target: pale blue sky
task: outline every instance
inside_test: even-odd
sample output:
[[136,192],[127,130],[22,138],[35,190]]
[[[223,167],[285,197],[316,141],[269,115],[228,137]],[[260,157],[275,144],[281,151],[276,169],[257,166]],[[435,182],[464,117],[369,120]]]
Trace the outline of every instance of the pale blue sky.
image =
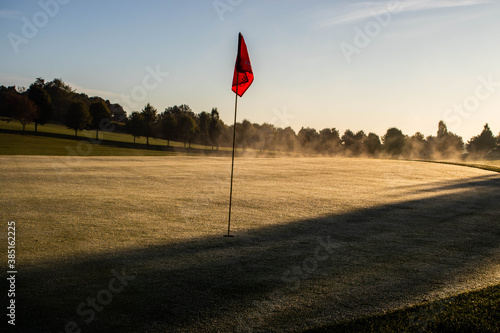
[[[500,1],[478,0],[454,0],[348,1],[302,0],[274,1],[253,0],[113,1],[44,0],[38,1],[2,1],[0,5],[0,84],[27,86],[38,76],[46,79],[61,78],[80,92],[103,97],[122,104],[127,111],[140,110],[149,101],[160,111],[173,104],[189,104],[196,113],[218,107],[224,121],[231,125],[234,109],[234,93],[230,92],[239,31],[244,34],[256,79],[239,103],[238,120],[246,118],[253,122],[268,122],[280,127],[290,126],[298,131],[302,126],[359,130],[383,135],[389,127],[396,126],[409,136],[419,130],[426,135],[435,134],[439,120],[444,119],[451,130],[467,139],[479,133],[487,121],[496,135],[500,130],[500,5]],[[158,72],[155,80],[150,71]]]

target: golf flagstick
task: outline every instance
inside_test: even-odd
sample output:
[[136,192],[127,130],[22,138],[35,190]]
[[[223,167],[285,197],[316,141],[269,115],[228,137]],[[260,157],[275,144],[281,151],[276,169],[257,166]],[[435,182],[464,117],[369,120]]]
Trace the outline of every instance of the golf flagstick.
[[[237,117],[237,112],[238,90],[238,86],[236,87],[235,100],[235,111],[234,118],[233,133],[233,137],[232,158],[231,172],[230,191],[229,209],[228,224],[228,231],[227,235],[224,236],[226,237],[233,237],[230,233],[231,212],[232,204],[233,181],[234,168],[235,146],[236,121]],[[237,74],[237,80],[238,78],[238,72]]]
[[233,237],[230,233],[232,201],[233,183],[234,168],[235,148],[236,121],[237,119],[237,108],[238,96],[242,97],[245,92],[252,83],[254,78],[252,69],[246,46],[245,42],[241,33],[238,34],[238,52],[234,72],[232,86],[232,91],[235,92],[235,110],[233,130],[233,144],[232,155],[231,178],[228,223],[228,233],[223,237]]

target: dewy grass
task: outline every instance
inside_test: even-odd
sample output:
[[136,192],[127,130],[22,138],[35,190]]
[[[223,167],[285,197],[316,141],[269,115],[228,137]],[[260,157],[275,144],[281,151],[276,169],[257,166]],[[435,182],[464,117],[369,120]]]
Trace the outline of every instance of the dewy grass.
[[420,162],[437,163],[453,165],[468,167],[481,169],[489,171],[498,172],[500,172],[500,161],[496,160],[488,160],[469,162],[446,161],[423,160]]
[[[434,301],[498,284],[500,231],[500,175],[489,171],[443,164],[388,160],[336,158],[236,158],[233,193],[232,238],[226,238],[231,158],[182,156],[156,157],[0,156],[0,221],[16,221],[17,268],[19,272],[17,328],[29,332],[63,331],[66,323],[73,321],[84,331],[106,332],[299,331],[383,313],[422,303]],[[89,324],[77,309],[79,304],[107,289],[115,270],[136,276],[125,289],[112,298]],[[0,244],[6,248],[6,233],[2,233]]]
[[450,332],[500,332],[500,284],[479,290],[460,294],[456,296],[442,299],[379,315],[361,318],[333,325],[307,330],[308,333],[333,332]]

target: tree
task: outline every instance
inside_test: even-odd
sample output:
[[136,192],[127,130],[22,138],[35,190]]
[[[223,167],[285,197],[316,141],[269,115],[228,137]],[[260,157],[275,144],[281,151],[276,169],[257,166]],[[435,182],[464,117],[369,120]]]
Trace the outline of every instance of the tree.
[[157,123],[157,112],[156,108],[155,108],[148,103],[142,111],[142,115],[144,119],[144,135],[147,139],[147,145],[149,145],[149,138],[152,137],[156,137],[156,132],[155,128]]
[[435,143],[435,148],[441,155],[441,156],[445,155],[447,150],[448,150],[448,130],[446,124],[441,119],[438,124],[438,128],[437,135]]
[[31,84],[27,91],[27,94],[30,100],[33,101],[38,108],[38,113],[36,119],[34,119],[35,125],[35,132],[36,134],[38,125],[43,125],[47,123],[51,118],[53,114],[53,110],[54,108],[50,96],[43,87],[44,79],[38,78],[35,83]]
[[386,134],[382,137],[383,145],[386,152],[393,157],[399,156],[402,152],[405,145],[406,138],[402,131],[394,127],[387,130]]
[[197,116],[198,124],[199,132],[198,130],[199,139],[200,143],[205,143],[210,140],[209,139],[210,116],[210,114],[204,111]]
[[374,133],[369,133],[364,143],[364,144],[366,151],[369,155],[376,156],[380,151],[382,147],[382,145],[379,136]]
[[165,112],[171,113],[173,115],[178,119],[182,116],[183,112],[179,106],[175,105],[174,106],[168,107],[165,110]]
[[429,145],[425,138],[423,134],[417,131],[414,135],[407,140],[404,148],[403,155],[405,158],[412,159],[424,159],[430,157],[429,150]]
[[101,122],[106,119],[110,120],[111,116],[111,112],[106,104],[103,100],[99,99],[100,100],[95,101],[90,104],[89,111],[92,117],[92,126],[96,131],[96,140],[98,140],[98,132],[102,124]]
[[255,131],[255,141],[253,138],[252,141],[256,144],[253,148],[260,149],[264,152],[266,150],[271,151],[273,144],[275,140],[276,133],[276,129],[273,124],[264,123],[260,126],[257,124],[252,124],[252,127]]
[[299,142],[305,151],[312,152],[316,152],[320,136],[316,129],[310,128],[306,128],[302,127],[300,131],[299,131],[297,135]]
[[38,109],[34,102],[30,100],[27,96],[16,93],[10,93],[7,98],[7,103],[12,115],[17,120],[22,124],[23,128],[23,135],[25,132],[25,126],[30,123],[34,121],[38,115]]
[[365,143],[367,139],[367,136],[363,130],[361,130],[357,132],[354,137],[355,141],[355,144],[353,148],[353,152],[355,156],[357,156],[365,152],[364,150],[365,146]]
[[319,132],[320,140],[319,150],[324,153],[329,154],[334,154],[340,150],[341,142],[339,132],[336,128],[324,128]]
[[176,137],[177,131],[177,127],[178,125],[176,117],[172,114],[166,111],[161,115],[160,120],[160,128],[162,136],[167,140],[167,146],[169,146],[169,144],[170,140],[174,140]]
[[179,128],[180,136],[182,140],[184,143],[184,147],[186,147],[186,142],[190,143],[189,144],[189,148],[191,148],[191,142],[195,135],[197,130],[197,127],[195,119],[188,113],[185,113],[180,117],[179,122]]
[[480,135],[475,137],[471,138],[467,144],[467,150],[472,154],[479,157],[484,155],[490,151],[496,148],[497,144],[497,140],[494,136],[488,124],[485,124],[483,129]]
[[464,145],[463,141],[461,137],[453,133],[448,131],[446,124],[442,120],[438,124],[437,138],[430,137],[428,141],[432,148],[435,158],[444,158],[459,157],[462,153]]
[[445,137],[448,133],[447,125],[442,121],[443,120],[439,121],[438,126],[437,137],[440,138]]
[[215,144],[216,147],[217,145],[217,150],[219,150],[221,132],[224,127],[224,125],[220,118],[217,108],[212,108],[210,116],[209,133],[210,140],[212,145],[212,151]]
[[66,113],[65,119],[65,123],[68,128],[75,130],[75,138],[77,135],[78,130],[82,130],[87,128],[91,125],[92,121],[92,116],[91,116],[87,107],[83,102],[73,102],[70,106]]
[[123,108],[120,104],[116,103],[112,104],[109,100],[106,100],[105,102],[107,106],[111,113],[111,120],[118,122],[126,122],[127,119],[127,115]]
[[0,116],[9,117],[13,117],[12,110],[10,109],[9,100],[9,96],[12,94],[18,94],[17,90],[16,90],[15,86],[11,86],[7,87],[3,86],[0,86]]
[[344,133],[341,138],[342,144],[344,148],[345,152],[349,152],[350,154],[354,149],[355,144],[356,146],[356,140],[357,142],[355,135],[351,130],[347,129]]
[[127,132],[133,136],[134,140],[134,145],[136,141],[136,138],[143,136],[144,130],[144,119],[142,114],[136,111],[135,111],[131,113],[126,122],[126,126]]
[[[62,79],[52,79],[54,80],[43,85],[44,88],[50,96],[54,109],[54,118],[60,121],[60,120],[64,121],[66,112],[71,104],[74,100],[75,93],[73,89],[68,85],[63,82]],[[39,78],[37,82],[44,83],[43,79]]]
[[249,120],[245,119],[240,123],[242,124],[237,124],[236,136],[236,141],[241,148],[242,146],[244,152],[246,148],[252,147],[257,148],[259,138],[256,129],[252,123]]
[[277,129],[275,146],[280,150],[291,152],[293,152],[296,146],[297,139],[297,135],[291,127],[287,127],[283,129],[279,128]]

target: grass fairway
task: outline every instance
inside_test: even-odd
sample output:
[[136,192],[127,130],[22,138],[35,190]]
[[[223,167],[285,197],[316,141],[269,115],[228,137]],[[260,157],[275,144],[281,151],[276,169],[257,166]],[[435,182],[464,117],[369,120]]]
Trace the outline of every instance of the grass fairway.
[[[184,143],[169,140],[167,148],[167,140],[153,138],[149,139],[150,146],[146,146],[146,137],[136,138],[135,143],[132,135],[113,131],[99,132],[97,141],[95,131],[91,130],[78,131],[78,137],[74,137],[74,130],[69,129],[62,125],[54,124],[48,124],[38,127],[38,133],[34,133],[34,124],[27,124],[25,135],[22,134],[22,125],[17,121],[12,120],[8,122],[4,119],[0,119],[0,155],[54,155],[64,156],[68,155],[77,156],[159,156],[172,155],[172,150],[184,151]],[[192,143],[190,147],[200,152],[210,153],[212,147]],[[229,153],[231,148],[221,146],[219,151]],[[91,143],[98,143],[89,148]]]
[[[16,221],[18,283],[16,287],[17,327],[29,332],[64,332],[65,325],[81,327],[82,332],[233,332],[302,331],[458,294],[462,292],[498,284],[500,280],[500,175],[490,171],[443,164],[385,160],[316,158],[240,158],[236,159],[232,223],[234,238],[226,238],[230,159],[185,156],[133,157],[0,156],[1,221]],[[116,275],[134,275],[123,285],[117,282]],[[1,244],[6,249],[6,235],[4,231]]]
[[126,148],[103,144],[97,145],[93,145],[87,140],[83,138],[77,139],[70,138],[70,139],[41,136],[6,133],[0,133],[0,155],[39,155],[62,156],[156,156],[161,156],[174,155],[174,152],[166,151]]

